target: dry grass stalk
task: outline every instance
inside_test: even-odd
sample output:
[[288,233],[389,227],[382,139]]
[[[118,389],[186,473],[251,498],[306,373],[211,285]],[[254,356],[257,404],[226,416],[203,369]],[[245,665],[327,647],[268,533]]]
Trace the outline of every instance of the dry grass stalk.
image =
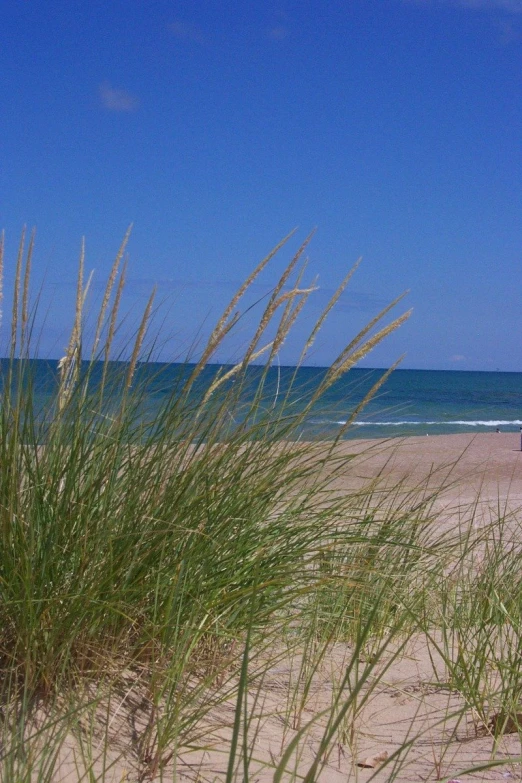
[[315,232],[313,230],[306,238],[289,263],[283,273],[271,297],[271,301],[277,298],[278,295],[285,285],[298,262],[301,258],[306,248],[310,242]]
[[[272,353],[270,360],[278,353],[285,341],[288,334],[291,330],[296,320],[307,301],[311,293],[316,290],[315,285],[307,289],[296,289],[292,292],[293,296],[289,299],[288,304],[283,315],[278,332],[274,341]],[[294,307],[294,299],[297,295],[299,298]]]
[[[374,317],[356,336],[339,355],[332,365],[331,370],[334,374],[337,370],[337,368],[344,364],[346,357],[352,355],[355,348],[360,344],[376,325],[378,323],[405,297],[407,292],[405,292],[395,299]],[[375,341],[372,345],[376,345]]]
[[75,318],[68,344],[66,348],[65,354],[60,360],[58,364],[60,372],[60,392],[59,397],[61,401],[65,401],[65,388],[76,349],[81,329],[81,305],[83,297],[83,283],[85,252],[85,241],[83,237],[81,246],[78,270],[75,311]]
[[412,310],[410,309],[383,328],[365,342],[360,348],[344,359],[341,364],[336,364],[332,376],[332,382],[346,372],[368,354],[377,345],[389,335],[398,328],[410,317]]
[[125,261],[123,265],[120,277],[118,284],[114,301],[109,320],[108,334],[104,344],[104,357],[103,372],[101,388],[104,389],[108,367],[108,362],[110,357],[110,353],[115,334],[119,309],[126,278],[127,262]]
[[[220,386],[250,364],[258,359],[271,349],[269,364],[284,342],[288,333],[310,294],[315,290],[315,285],[304,289],[298,288],[305,270],[305,265],[300,272],[293,289],[275,298],[271,297],[272,304],[269,313],[265,310],[262,321],[269,323],[277,309],[286,302],[287,304],[279,325],[275,338],[258,350],[254,349],[260,338],[259,329],[246,352],[244,359],[222,375],[218,374],[205,394],[202,403],[202,407]],[[285,280],[288,280],[289,272],[287,267],[284,274]],[[293,267],[305,245],[293,260]],[[298,304],[293,308],[293,304],[296,297],[300,298]],[[279,282],[277,288],[278,292],[282,287]],[[222,316],[220,323],[224,322]]]
[[[271,363],[284,343],[288,331],[291,327],[290,320],[293,323],[297,317],[298,313],[292,318],[293,307],[296,296],[301,296],[295,308],[300,310],[306,301],[310,292],[315,289],[315,287],[307,289],[299,290],[300,285],[306,269],[307,264],[305,260],[299,272],[293,290],[287,296],[287,302],[282,315],[280,319],[269,360],[269,364]],[[299,302],[301,302],[301,308],[299,308]]]
[[[313,231],[308,236],[289,263],[284,271],[273,292],[262,316],[257,330],[251,342],[249,351],[253,352],[258,342],[272,318],[276,310],[283,300],[278,297],[280,293],[293,271],[310,241],[313,235]],[[248,356],[248,350],[246,357]]]
[[58,366],[60,373],[60,385],[58,397],[58,406],[61,411],[67,404],[77,383],[79,376],[81,358],[82,326],[83,310],[92,279],[92,271],[85,287],[83,285],[85,254],[85,240],[82,239],[78,271],[75,312],[75,319],[69,342],[64,357],[59,361]]
[[23,285],[22,308],[21,337],[21,343],[23,347],[26,341],[27,333],[27,328],[29,317],[29,289],[31,268],[35,237],[35,229],[33,229],[31,233],[26,259]]
[[226,308],[209,338],[201,357],[195,367],[187,383],[188,388],[192,384],[203,368],[207,363],[225,337],[238,320],[239,316],[236,312],[230,320],[230,318],[233,312],[238,303],[251,285],[276,254],[284,245],[295,232],[292,231],[262,260],[248,277],[235,294]]
[[111,294],[115,283],[120,263],[129,239],[132,228],[132,223],[128,228],[117,254],[110,273],[105,290],[97,321],[95,336],[92,351],[92,357],[95,358],[96,353],[100,340],[106,313],[110,299]]
[[[312,285],[306,289],[300,289],[302,279],[303,279],[307,266],[307,259],[302,265],[297,276],[293,289],[296,295],[300,295],[300,301],[304,300],[303,304],[307,299],[309,294],[316,289],[317,277],[314,281]],[[294,297],[290,297],[288,301],[280,321],[277,334],[274,342],[277,344],[278,340],[278,336],[281,329],[285,329],[285,325],[291,317],[292,309],[294,305]],[[294,317],[291,322],[295,321]],[[272,352],[275,353],[277,348]]]
[[[314,286],[304,289],[295,288],[279,297],[273,304],[274,312],[282,303],[287,302],[286,308],[278,328],[275,338],[257,351],[251,352],[250,347],[246,354],[248,360],[244,359],[222,375],[216,377],[205,394],[202,401],[202,407],[220,386],[250,364],[258,359],[271,349],[269,364],[278,352],[309,296],[317,288]],[[292,310],[292,305],[296,297],[300,297],[297,304]],[[298,284],[302,276],[302,271],[297,282]]]
[[299,360],[298,365],[300,365],[314,342],[316,337],[329,313],[333,308],[344,291],[350,280],[362,261],[362,258],[359,258],[335,291],[321,315],[315,324],[313,329],[304,347]]
[[131,385],[139,355],[145,335],[147,326],[149,320],[156,291],[156,287],[154,287],[148,301],[142,318],[140,324],[134,345],[126,380],[126,388],[128,389]]
[[307,296],[311,293],[316,290],[316,286],[314,286],[305,289],[295,288],[281,295],[274,303],[274,311],[278,309],[283,303],[288,302],[287,307],[289,311],[292,306],[293,302],[296,297],[303,297]]
[[75,319],[69,345],[71,350],[71,353],[78,341],[81,331],[82,308],[83,294],[83,284],[85,255],[85,239],[82,237],[77,283],[75,314]]
[[[232,368],[222,375],[217,376],[213,381],[203,398],[201,408],[203,408],[205,404],[215,391],[224,383],[236,375],[240,370],[244,369],[244,364],[241,362],[232,367]],[[251,362],[255,361],[267,352],[273,345],[273,341],[272,341],[256,352],[251,357]]]
[[11,348],[10,355],[12,361],[16,350],[18,323],[18,313],[20,292],[20,288],[22,264],[25,241],[26,228],[24,227],[22,232],[17,255],[15,278],[13,297],[11,328]]
[[254,281],[271,260],[295,232],[291,232],[261,261],[241,286],[233,297],[220,319],[210,339],[211,342],[214,334],[219,341],[219,335],[237,304]]
[[[342,376],[346,373],[384,339],[398,328],[410,317],[412,310],[410,309],[386,326],[381,329],[360,346],[358,349],[347,354],[347,349],[343,350],[328,370],[327,374],[311,398],[309,404],[310,408],[325,392],[330,387]],[[365,328],[355,339],[351,344],[354,348],[361,342],[361,335],[366,335],[368,329]],[[372,324],[378,321],[391,309],[387,307],[377,317],[373,319]],[[403,296],[396,298],[395,303],[401,300]]]
[[279,306],[285,301],[293,296],[292,291],[280,296],[281,291],[288,280],[296,265],[301,257],[313,234],[312,232],[305,240],[285,269],[272,294],[261,318],[256,331],[245,354],[243,361],[243,366],[249,365],[252,355],[256,350],[259,342],[267,327],[272,320],[275,313]]

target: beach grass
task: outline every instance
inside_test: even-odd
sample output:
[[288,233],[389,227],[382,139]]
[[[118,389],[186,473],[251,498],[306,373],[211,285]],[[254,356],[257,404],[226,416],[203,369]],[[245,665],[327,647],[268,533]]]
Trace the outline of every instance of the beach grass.
[[[263,260],[232,299],[208,339],[153,409],[147,400],[153,378],[140,372],[140,362],[151,358],[157,336],[148,332],[154,305],[153,293],[124,351],[114,348],[121,326],[127,235],[114,262],[98,313],[89,312],[83,247],[80,257],[74,321],[51,401],[39,409],[32,364],[36,309],[29,290],[33,242],[22,239],[16,262],[7,365],[3,380],[0,419],[0,779],[6,783],[62,780],[329,780],[334,759],[357,780],[361,716],[415,641],[422,637],[444,667],[434,665],[432,680],[460,697],[439,720],[458,723],[472,713],[497,742],[510,720],[519,728],[518,704],[521,685],[519,549],[511,518],[440,531],[436,500],[445,487],[426,480],[411,488],[402,481],[383,485],[378,476],[348,490],[338,488],[358,459],[341,447],[342,434],[330,443],[306,443],[298,436],[305,416],[330,386],[406,320],[408,313],[390,316],[397,299],[342,349],[320,383],[296,409],[290,396],[266,404],[267,373],[315,287],[303,284],[305,242],[290,261],[265,303],[240,362],[203,385],[203,372],[237,325],[242,298],[285,241]],[[374,764],[382,779],[400,779],[412,748],[425,729],[411,728],[397,748]],[[350,273],[309,331],[300,359],[304,362],[324,321],[350,278]],[[254,390],[247,369],[254,363],[260,365]],[[385,373],[367,396],[377,392]]]

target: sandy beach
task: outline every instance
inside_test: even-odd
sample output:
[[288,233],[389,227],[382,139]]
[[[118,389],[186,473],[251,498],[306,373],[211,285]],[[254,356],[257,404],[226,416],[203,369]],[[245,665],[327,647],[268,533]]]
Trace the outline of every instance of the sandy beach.
[[[331,757],[318,779],[327,783],[346,781],[386,781],[392,779],[407,781],[447,780],[459,774],[459,780],[499,781],[504,780],[522,780],[522,767],[517,762],[463,776],[459,771],[490,761],[495,741],[487,727],[477,725],[471,712],[460,718],[450,717],[463,706],[459,695],[445,685],[444,666],[435,649],[419,635],[411,640],[397,660],[392,663],[383,680],[357,716],[352,751],[343,748]],[[440,510],[442,526],[462,525],[470,508],[476,523],[490,522],[495,511],[520,518],[517,512],[522,506],[522,456],[519,433],[480,433],[472,435],[420,436],[397,441],[347,441],[340,448],[347,454],[359,456],[347,467],[345,478],[337,480],[337,488],[352,489],[378,477],[387,486],[401,485],[405,488],[446,486],[434,502]],[[307,707],[307,717],[329,705],[335,679],[346,668],[350,647],[337,644],[325,663],[321,684],[316,684]],[[258,743],[261,754],[275,755],[281,739],[281,725],[276,721],[267,721]],[[521,754],[519,734],[506,732],[497,742],[496,758],[517,759]],[[277,694],[289,673],[290,663],[282,663],[265,688],[277,711]],[[381,756],[393,757],[402,744],[412,741],[404,766],[389,763],[379,770]],[[266,769],[256,780],[272,780]],[[363,768],[367,758],[374,768]]]
[[[447,717],[461,706],[459,695],[444,686],[445,674],[444,667],[434,648],[420,636],[411,640],[404,652],[390,667],[384,679],[357,718],[357,738],[352,753],[339,751],[337,758],[332,758],[320,777],[321,781],[386,781],[392,778],[393,764],[378,771],[380,754],[392,757],[403,743],[412,742],[407,762],[396,774],[398,780],[411,781],[444,780],[451,778],[461,770],[489,761],[495,741],[486,727],[477,727],[470,711],[463,720]],[[444,527],[465,523],[467,513],[472,513],[475,523],[490,522],[494,514],[500,510],[506,517],[513,516],[517,530],[522,508],[522,456],[519,433],[480,433],[472,435],[420,436],[397,441],[348,441],[341,446],[346,453],[360,455],[348,469],[344,482],[346,490],[362,485],[378,476],[386,486],[402,485],[406,488],[444,486],[444,490],[435,500]],[[522,780],[522,766],[514,763],[466,775],[459,774],[459,780],[479,780],[483,781]],[[516,759],[522,754],[517,732],[504,734],[498,741],[497,758]],[[350,650],[342,645],[336,645],[329,660],[330,672],[343,670]],[[317,709],[326,707],[332,687],[332,680],[325,671],[323,685],[316,690]],[[373,769],[360,766],[367,758],[376,759]],[[274,724],[270,747],[273,748],[278,732]],[[342,487],[344,479],[339,479],[338,487]]]
[[[481,725],[472,709],[464,709],[462,695],[447,684],[447,674],[436,645],[421,634],[414,634],[395,660],[393,655],[400,641],[394,641],[377,666],[386,670],[374,688],[370,677],[361,695],[369,694],[346,718],[345,741],[337,742],[314,779],[327,783],[350,781],[408,781],[463,780],[484,781],[522,780],[519,733],[507,730],[495,738],[491,726]],[[336,491],[349,491],[378,477],[386,486],[427,487],[444,484],[444,490],[436,499],[445,526],[465,521],[467,506],[487,511],[502,508],[517,519],[517,509],[522,506],[522,456],[518,432],[412,438],[401,441],[347,441],[339,447],[349,457],[345,475],[336,478]],[[335,690],[352,657],[352,646],[336,642],[327,653],[302,705],[298,724],[292,724],[287,698],[288,686],[300,664],[300,651],[284,656],[268,670],[260,689],[250,694],[249,699],[263,705],[264,718],[257,724],[252,742],[251,780],[263,783],[273,780],[273,764],[281,759],[282,750],[301,725],[312,724],[298,758],[290,763],[303,775],[312,763],[324,726],[317,716],[331,705]],[[207,751],[182,752],[175,769],[170,761],[163,771],[163,779],[214,781],[225,780],[228,744],[236,706],[230,702],[205,718]],[[110,780],[139,780],[133,770],[132,756],[121,750],[131,740],[124,709],[112,726],[115,754]],[[77,780],[72,755],[65,754],[61,768],[64,782]],[[462,770],[490,762],[495,748],[495,758],[507,760],[508,764],[465,775]],[[371,665],[371,659],[361,656],[358,666]],[[290,770],[281,780],[291,780]]]
[[431,436],[419,436],[383,441],[357,440],[344,442],[342,447],[345,452],[365,455],[361,463],[363,470],[358,469],[359,477],[369,479],[378,473],[394,479],[404,478],[411,486],[435,471],[440,475],[446,472],[454,484],[455,493],[473,497],[478,488],[487,497],[508,495],[522,498],[522,462],[521,439],[519,433],[501,433],[503,432]]
[[365,487],[375,480],[384,490],[400,486],[404,493],[418,491],[434,492],[434,508],[441,513],[441,524],[451,524],[453,514],[461,517],[464,508],[473,506],[476,517],[481,514],[487,519],[501,507],[506,512],[522,507],[522,456],[519,433],[478,433],[434,436],[420,436],[382,441],[368,440],[345,441],[338,449],[354,459],[347,463],[345,474],[334,482],[336,489],[342,492]]

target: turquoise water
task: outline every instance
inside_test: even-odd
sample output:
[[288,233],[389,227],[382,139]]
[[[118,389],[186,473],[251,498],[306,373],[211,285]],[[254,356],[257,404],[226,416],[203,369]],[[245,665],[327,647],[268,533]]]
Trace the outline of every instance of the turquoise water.
[[[396,370],[357,418],[345,437],[389,437],[413,435],[486,432],[503,431],[518,431],[522,424],[522,373],[407,370]],[[333,437],[345,423],[370,387],[383,374],[382,370],[354,369],[332,387],[307,418],[300,432],[304,438]],[[291,401],[291,410],[298,411],[323,378],[326,371],[322,368],[305,367],[299,369],[284,367],[270,369],[262,401],[264,408],[277,408],[285,397]],[[151,380],[147,400],[149,414],[160,407],[190,370],[190,366],[152,364],[139,365],[139,379]],[[56,389],[57,367],[55,362],[32,360],[31,365],[37,404],[45,405]],[[204,371],[195,394],[203,393],[221,366],[209,365]],[[261,368],[253,367],[249,369],[249,384],[241,397],[246,405],[260,376]],[[0,360],[0,369],[7,370],[6,360]],[[241,415],[236,409],[234,416]]]
[[[522,423],[522,373],[407,370],[396,370],[354,423],[351,435],[357,437],[387,437],[432,434],[445,434],[501,431],[518,431]],[[363,386],[371,378],[377,377],[377,370],[367,376],[368,370],[355,370],[351,381],[359,375]],[[338,405],[339,418],[327,421],[334,427],[347,418],[342,415],[343,407]],[[321,416],[317,416],[318,426],[322,426]],[[334,393],[341,393],[341,389],[335,389]]]

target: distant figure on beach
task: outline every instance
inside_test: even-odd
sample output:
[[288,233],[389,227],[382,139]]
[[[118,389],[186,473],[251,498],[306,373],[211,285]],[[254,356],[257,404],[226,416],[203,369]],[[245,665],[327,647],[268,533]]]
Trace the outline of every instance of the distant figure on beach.
[[500,430],[497,426],[496,431],[496,433],[500,433]]

